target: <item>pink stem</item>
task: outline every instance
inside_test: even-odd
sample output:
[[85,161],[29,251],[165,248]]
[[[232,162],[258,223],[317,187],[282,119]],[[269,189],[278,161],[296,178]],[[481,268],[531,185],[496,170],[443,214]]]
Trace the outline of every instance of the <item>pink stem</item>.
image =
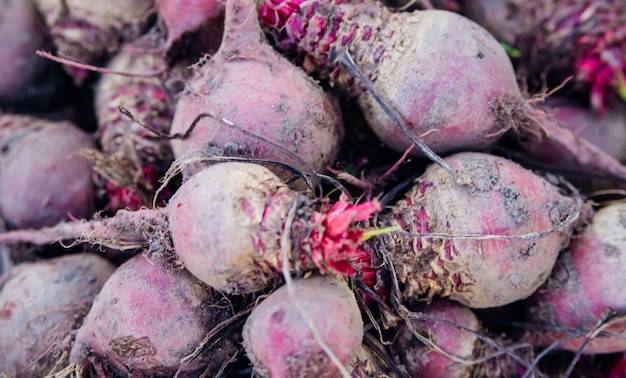
[[163,228],[167,230],[167,224],[165,220],[165,209],[141,209],[137,211],[120,210],[114,217],[91,221],[83,220],[61,223],[55,226],[47,227],[35,230],[17,230],[0,233],[0,244],[19,243],[30,243],[38,245],[43,245],[65,240],[71,240],[91,242],[120,249],[129,249],[141,247],[146,244],[146,231],[150,228]]
[[219,50],[221,53],[230,52],[242,48],[253,49],[260,44],[265,43],[265,38],[261,28],[256,9],[256,2],[253,0],[227,0],[226,5],[223,40]]
[[40,50],[35,53],[40,56],[58,63],[85,70],[90,71],[106,74],[113,74],[122,76],[133,77],[148,77],[146,78],[157,77],[165,72],[165,66],[155,71],[141,72],[127,72],[112,70],[82,63],[77,62],[67,59],[58,57],[50,53]]

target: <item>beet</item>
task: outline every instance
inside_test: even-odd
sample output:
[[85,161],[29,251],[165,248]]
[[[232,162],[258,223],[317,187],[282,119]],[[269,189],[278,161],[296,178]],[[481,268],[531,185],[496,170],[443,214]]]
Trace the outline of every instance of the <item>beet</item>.
[[97,369],[121,375],[131,375],[139,377],[172,376],[178,371],[186,376],[204,371],[214,375],[236,350],[234,340],[227,337],[208,348],[200,356],[185,364],[183,359],[193,353],[208,332],[219,323],[232,316],[230,308],[223,297],[200,282],[183,269],[169,267],[163,259],[148,259],[140,253],[124,263],[113,273],[100,292],[84,322],[76,334],[75,341],[70,354],[70,362],[77,364],[80,369],[88,368],[90,363]]
[[[42,75],[45,71],[48,62],[36,56],[36,50],[46,48],[50,45],[47,36],[45,26],[31,0],[8,0],[3,2],[0,12],[0,54],[6,57],[6,61],[0,68],[0,107],[13,106],[20,102],[25,101],[37,95],[39,91],[36,87],[41,87]],[[31,100],[31,107],[35,105]]]
[[[623,237],[626,226],[626,203],[620,202],[603,207],[594,214],[591,223],[579,236],[574,238],[567,250],[562,252],[549,279],[541,288],[528,299],[526,321],[539,329],[529,329],[523,340],[537,346],[548,346],[555,342],[557,349],[576,351],[582,348],[582,352],[588,354],[626,352],[626,298],[623,278],[626,274],[626,245]],[[594,336],[593,332],[601,324],[604,332]]]
[[95,148],[92,137],[68,121],[54,122],[29,116],[10,114],[0,114],[0,141],[2,148],[0,179],[0,211],[8,228],[36,228],[53,225],[64,220],[90,217],[94,210],[93,188],[90,162],[79,155],[81,149]]
[[[522,363],[530,357],[529,349],[511,352],[517,354],[514,359],[510,354],[502,354],[502,349],[510,347],[514,342],[500,337],[490,338],[489,331],[484,328],[475,313],[463,305],[444,299],[435,299],[429,304],[415,307],[415,317],[409,320],[412,324],[403,324],[398,330],[394,338],[392,349],[401,362],[409,377],[421,378],[456,377],[513,377],[522,375],[523,369]],[[478,335],[489,338],[492,344],[480,339]],[[425,339],[429,344],[424,343]]]
[[626,7],[622,1],[616,0],[587,1],[580,0],[521,1],[517,0],[470,0],[465,3],[465,14],[485,27],[502,41],[517,49],[517,60],[518,70],[526,77],[529,84],[535,88],[543,86],[547,77],[551,85],[558,85],[570,75],[573,79],[567,89],[585,93],[591,106],[596,112],[603,113],[617,100],[626,101]]
[[399,200],[385,215],[384,226],[395,226],[402,231],[382,235],[383,243],[392,262],[406,300],[430,299],[436,295],[449,297],[473,308],[497,307],[528,297],[547,279],[560,251],[568,244],[575,226],[581,221],[579,204],[574,197],[566,195],[555,184],[507,159],[483,153],[466,152],[451,155],[445,159],[451,166],[463,174],[454,178],[438,165],[432,165],[415,182],[404,198]]
[[265,0],[258,5],[262,25],[275,38],[277,46],[297,60],[306,71],[328,80],[344,92],[356,98],[370,126],[383,142],[398,152],[403,152],[412,144],[422,144],[429,148],[412,149],[412,155],[425,155],[441,164],[432,152],[442,154],[460,151],[479,150],[494,144],[503,134],[510,132],[523,139],[529,139],[536,143],[547,138],[565,148],[574,158],[588,169],[626,178],[626,168],[603,151],[559,125],[532,101],[525,98],[517,83],[516,75],[508,56],[497,40],[478,24],[456,13],[436,9],[411,12],[390,12],[379,1],[363,0],[338,3],[321,0]]
[[[143,206],[151,207],[155,194],[160,185],[159,181],[174,159],[169,140],[145,128],[121,112],[119,107],[123,107],[135,117],[145,123],[158,133],[168,133],[173,119],[175,100],[165,84],[170,71],[162,57],[157,53],[149,54],[141,51],[142,40],[125,45],[108,64],[107,69],[113,71],[142,74],[161,71],[162,75],[146,76],[125,76],[113,74],[105,74],[100,80],[96,89],[96,98],[95,107],[98,123],[97,137],[99,141],[101,153],[93,153],[94,170],[104,179],[98,181],[107,198],[107,210],[113,211],[123,208],[137,209]],[[165,193],[157,202],[162,205],[172,193]]]
[[355,358],[363,338],[363,323],[355,297],[346,284],[332,277],[319,276],[306,279],[298,279],[290,283],[293,287],[283,286],[272,293],[254,309],[244,325],[243,334],[244,347],[256,370],[262,377],[293,377],[312,376],[328,378],[341,376],[340,371],[319,341],[323,342],[344,368]]
[[[225,34],[219,49],[205,64],[200,67],[179,99],[172,125],[172,133],[185,134],[196,120],[196,126],[186,138],[172,141],[175,157],[179,158],[192,150],[201,155],[212,154],[274,160],[289,164],[301,170],[312,169],[317,172],[322,171],[336,159],[343,130],[341,118],[322,88],[299,68],[280,55],[267,43],[254,12],[254,3],[242,0],[230,0],[226,6]],[[240,129],[228,127],[229,121]]]
[[73,338],[73,331],[79,327],[88,311],[93,300],[116,267],[98,255],[84,253],[17,265],[0,279],[0,372],[13,376],[42,376],[53,373],[65,367]]
[[[130,41],[137,38],[148,23],[151,15],[154,11],[152,0],[141,0],[131,1],[119,0],[109,1],[105,4],[95,2],[87,0],[33,0],[43,17],[60,56],[84,63],[92,64],[105,57],[110,53],[116,51],[124,41]],[[87,76],[88,71],[70,66],[66,66],[66,70],[74,79],[76,83],[82,83]]]

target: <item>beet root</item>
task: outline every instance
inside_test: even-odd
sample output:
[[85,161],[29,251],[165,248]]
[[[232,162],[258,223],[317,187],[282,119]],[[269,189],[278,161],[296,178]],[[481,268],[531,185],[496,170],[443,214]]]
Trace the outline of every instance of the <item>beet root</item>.
[[0,142],[3,148],[0,173],[0,210],[8,228],[35,228],[50,226],[73,217],[78,218],[90,217],[94,209],[90,162],[78,155],[79,150],[86,148],[95,148],[92,137],[69,122],[53,122],[24,115],[2,114],[0,118]]
[[5,275],[0,283],[0,372],[12,376],[43,376],[64,367],[63,354],[69,354],[73,330],[77,329],[88,311],[93,300],[115,268],[112,264],[97,255],[89,254],[77,254],[31,263],[24,263],[16,266]]
[[77,332],[70,356],[70,362],[77,364],[80,368],[86,368],[90,364],[109,372],[140,377],[155,376],[171,376],[178,371],[184,375],[204,370],[213,375],[229,359],[235,351],[235,342],[228,337],[223,339],[186,364],[183,359],[192,353],[211,329],[231,316],[230,307],[225,303],[221,303],[220,294],[214,292],[183,269],[177,268],[168,268],[163,260],[155,259],[149,260],[140,253],[120,266],[108,280],[97,297],[81,328]]
[[[285,224],[289,208],[301,198],[299,194],[292,191],[270,171],[255,165],[234,163],[215,165],[196,174],[179,189],[170,202],[170,227],[175,249],[186,267],[197,277],[211,286],[227,292],[250,292],[264,288],[272,282],[279,267],[280,245],[277,241]],[[210,177],[221,177],[223,181],[214,185],[202,185]],[[227,235],[241,235],[242,231],[251,237],[223,237]],[[224,188],[224,183],[228,183],[229,189]],[[193,210],[205,207],[201,212]]]
[[[96,111],[98,122],[98,136],[102,153],[94,152],[88,155],[94,161],[94,170],[102,176],[104,182],[100,185],[108,198],[107,210],[114,210],[128,208],[135,210],[142,206],[151,206],[161,178],[173,160],[173,154],[169,141],[152,133],[118,110],[122,106],[158,133],[168,133],[173,118],[174,106],[161,77],[157,76],[150,77],[140,76],[130,77],[112,74],[103,76],[99,82],[96,91]],[[108,64],[107,68],[113,71],[145,73],[162,71],[166,64],[159,55],[153,54],[138,53],[131,48],[140,48],[140,40],[136,44],[124,45],[127,49],[120,50]],[[160,204],[169,197],[165,195],[158,199]]]
[[[560,256],[550,277],[542,287],[528,299],[527,321],[541,328],[536,330],[529,330],[523,340],[537,346],[546,346],[557,342],[556,348],[574,351],[581,349],[583,353],[591,354],[621,352],[626,351],[626,300],[624,284],[622,277],[626,276],[626,243],[623,238],[626,222],[626,203],[616,203],[600,209],[593,216],[592,222],[581,235],[573,239],[570,245]],[[555,326],[566,331],[552,330]],[[600,332],[597,336],[594,331]]]
[[[479,150],[493,144],[505,133],[510,132],[523,139],[530,138],[537,140],[548,138],[561,145],[582,165],[590,169],[626,178],[626,167],[599,149],[565,129],[523,95],[517,83],[515,72],[507,54],[494,37],[478,24],[458,14],[435,9],[408,13],[388,11],[380,2],[365,0],[336,3],[319,0],[286,0],[281,2],[267,0],[258,5],[262,24],[276,38],[278,46],[290,54],[297,55],[306,70],[328,78],[334,85],[355,96],[370,126],[384,143],[402,153],[417,140],[438,154],[467,150]],[[412,150],[415,155],[425,154],[435,160],[424,148]],[[382,102],[390,109],[383,111]]]
[[[196,76],[192,78],[177,105],[172,128],[173,133],[184,134],[197,121],[195,127],[185,139],[171,141],[175,155],[178,159],[190,150],[197,150],[201,153],[273,160],[289,164],[301,170],[312,169],[317,172],[322,171],[335,160],[343,132],[341,117],[321,87],[301,70],[276,52],[267,42],[262,32],[251,1],[232,0],[227,3],[224,36],[219,50],[198,71]],[[207,117],[207,112],[217,117]]]
[[[471,361],[478,338],[472,333],[435,320],[416,319],[412,321],[415,332],[428,337],[443,353],[428,346],[420,342],[406,325],[400,328],[395,338],[393,347],[394,351],[400,358],[410,377],[459,377],[468,376],[472,367],[471,363],[464,364],[455,361],[444,354],[450,355],[462,360]],[[420,313],[440,318],[475,332],[479,331],[479,322],[475,314],[468,308],[457,303],[440,299],[436,299],[425,307]]]
[[528,297],[547,279],[561,249],[567,245],[575,226],[580,219],[580,204],[573,198],[562,194],[556,185],[507,159],[482,153],[465,152],[449,156],[445,160],[460,173],[456,178],[437,165],[432,166],[416,180],[412,189],[388,212],[386,224],[396,226],[403,231],[382,236],[402,285],[405,299],[429,299],[436,295],[447,296],[473,308],[497,307]]
[[[515,98],[519,94],[509,57],[482,27],[455,13],[437,10],[406,13],[390,13],[380,2],[360,1],[332,5],[338,10],[327,20],[320,15],[332,4],[321,1],[293,2],[282,2],[285,14],[274,12],[273,2],[268,0],[266,6],[261,6],[261,21],[279,40],[280,46],[290,51],[296,50],[305,56],[304,69],[330,72],[329,77],[336,85],[356,96],[370,126],[385,144],[397,151],[404,152],[412,143],[383,110],[369,91],[338,60],[332,60],[331,51],[338,56],[349,53],[358,67],[383,99],[401,115],[411,132],[438,154],[463,149],[480,149],[495,142],[506,125],[496,117],[495,112],[498,102]],[[462,69],[450,66],[455,62],[468,62]],[[321,28],[321,37],[309,40]],[[462,29],[463,37],[456,35]],[[307,13],[304,9],[316,9]],[[415,149],[412,154],[421,153]]]
[[363,323],[355,297],[346,284],[332,277],[318,276],[313,278],[293,280],[291,290],[285,285],[273,292],[254,309],[244,325],[243,336],[245,349],[257,372],[265,377],[340,377],[340,371],[320,344],[320,339],[345,368],[355,357],[363,339]]

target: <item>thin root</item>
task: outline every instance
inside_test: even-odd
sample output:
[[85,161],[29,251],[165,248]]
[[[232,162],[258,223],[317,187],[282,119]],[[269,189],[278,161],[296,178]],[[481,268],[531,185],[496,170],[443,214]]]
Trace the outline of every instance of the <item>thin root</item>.
[[50,53],[41,50],[37,50],[36,54],[42,57],[46,58],[55,62],[70,66],[77,68],[100,73],[105,74],[111,74],[129,77],[144,77],[148,78],[160,76],[166,72],[166,68],[165,65],[161,68],[155,71],[149,72],[133,72],[135,73],[114,70],[98,67],[91,65],[70,60],[70,59],[58,57]]

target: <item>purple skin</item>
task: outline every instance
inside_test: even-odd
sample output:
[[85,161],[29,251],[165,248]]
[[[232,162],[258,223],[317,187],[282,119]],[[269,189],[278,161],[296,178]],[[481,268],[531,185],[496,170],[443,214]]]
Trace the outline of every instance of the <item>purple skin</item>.
[[561,145],[586,167],[626,178],[626,168],[603,151],[563,128],[523,96],[517,84],[516,76],[509,58],[496,39],[476,23],[455,13],[438,10],[430,10],[407,13],[390,13],[380,2],[363,0],[337,4],[322,0],[267,0],[258,6],[262,24],[276,39],[279,47],[291,54],[299,54],[303,69],[329,79],[334,85],[356,96],[370,126],[385,143],[399,152],[404,152],[411,142],[375,101],[370,92],[345,68],[346,54],[350,54],[358,68],[378,93],[404,120],[410,132],[437,153],[482,149],[496,142],[500,136],[510,130],[519,136],[537,141],[548,136]]
[[93,212],[93,192],[91,176],[91,163],[86,159],[78,155],[79,150],[95,148],[92,137],[69,122],[54,122],[22,115],[4,114],[0,116],[0,142],[5,149],[1,157],[0,184],[0,211],[8,228],[38,228],[52,225],[65,220],[90,217]]
[[[442,299],[435,299],[431,302],[411,308],[417,313],[416,318],[411,320],[414,331],[430,341],[441,350],[437,350],[419,340],[406,324],[400,327],[394,338],[392,349],[402,362],[410,377],[419,378],[460,377],[517,377],[523,375],[522,364],[509,355],[503,354],[482,360],[486,356],[491,355],[497,352],[496,347],[478,339],[477,334],[490,337],[488,330],[484,328],[473,311],[466,307],[453,301]],[[511,344],[512,340],[495,337],[492,341],[505,347]],[[463,360],[476,362],[466,364],[452,360],[450,355]],[[519,356],[527,359],[531,356]],[[521,352],[517,349],[516,354]]]
[[[626,277],[626,242],[623,237],[626,231],[626,204],[622,202],[609,205],[597,211],[594,215],[591,223],[582,234],[573,239],[569,247],[562,252],[549,280],[528,299],[527,316],[526,321],[538,325],[541,329],[528,331],[523,340],[537,346],[548,346],[558,341],[557,349],[577,351],[582,347],[588,333],[593,331],[603,319],[615,319],[607,322],[603,330],[614,335],[600,334],[592,337],[584,347],[583,354],[600,354],[620,352],[626,352],[626,294],[626,288],[622,277]],[[564,332],[550,331],[551,326],[578,331],[579,336],[566,340],[567,336],[577,336]]]
[[0,279],[0,372],[12,376],[44,376],[52,373],[54,367],[63,368],[68,359],[61,360],[62,353],[69,353],[72,333],[79,326],[89,309],[94,298],[115,269],[114,265],[98,255],[84,253],[17,265]]
[[165,260],[149,259],[140,254],[127,261],[114,272],[101,290],[83,324],[77,332],[70,356],[70,362],[75,363],[81,368],[87,368],[91,364],[106,371],[126,376],[131,373],[136,377],[171,376],[178,370],[183,374],[191,374],[203,368],[214,375],[235,351],[235,344],[227,337],[188,364],[181,363],[182,359],[192,353],[208,332],[220,322],[232,316],[228,303],[220,303],[221,294],[215,292],[193,277],[184,269],[166,266]]
[[[423,142],[436,152],[442,153],[454,150],[483,148],[497,140],[502,129],[496,116],[494,107],[521,98],[508,56],[484,29],[467,19],[454,13],[436,10],[411,13],[390,13],[378,2],[359,1],[331,6],[328,2],[315,0],[301,3],[301,14],[296,10],[283,21],[290,34],[286,37],[280,31],[268,26],[272,20],[272,9],[261,9],[261,22],[279,38],[280,47],[304,54],[302,66],[309,71],[325,71],[331,81],[340,87],[356,95],[370,125],[383,141],[397,151],[404,151],[411,143],[382,110],[373,98],[339,62],[331,60],[330,51],[334,50],[338,57],[349,52],[362,73],[370,79],[377,92],[403,117],[412,133],[422,138]],[[463,38],[453,38],[455,30],[464,30]],[[462,66],[454,67],[451,62],[468,62]],[[334,17],[320,16],[325,11]],[[420,34],[422,29],[428,31],[427,35]],[[499,98],[502,104],[495,103]]]
[[[455,179],[440,167],[434,164],[416,180],[412,189],[388,212],[389,223],[411,234],[391,233],[383,237],[398,278],[403,287],[403,296],[408,301],[432,299],[435,295],[449,297],[472,308],[485,308],[501,306],[530,296],[548,277],[560,250],[566,246],[579,219],[577,201],[561,193],[559,188],[543,178],[507,159],[482,153],[465,152],[448,156],[445,160],[462,174]],[[525,239],[488,238],[484,240],[460,237],[463,235],[483,235],[520,236],[543,232],[541,237]],[[427,235],[440,234],[458,236],[449,238]]]
[[[421,378],[456,377],[461,377],[469,375],[473,365],[455,362],[443,354],[420,342],[404,324],[394,338],[393,350],[399,356],[410,377]],[[422,319],[412,320],[414,329],[421,335],[428,337],[431,341],[445,352],[462,359],[471,360],[478,340],[475,335],[467,331],[455,328],[448,324],[438,321]],[[469,308],[454,302],[441,299],[436,299],[418,312],[418,313],[443,319],[478,333],[480,324],[475,314]]]
[[[99,181],[108,196],[106,209],[113,211],[123,208],[137,209],[143,206],[152,207],[154,194],[160,185],[159,181],[173,160],[173,153],[168,139],[160,138],[120,112],[119,107],[122,106],[130,111],[137,119],[141,120],[160,133],[168,133],[173,117],[174,105],[161,77],[133,77],[111,74],[101,78],[96,89],[96,99],[95,108],[98,121],[98,129],[96,136],[99,140],[102,153],[94,153],[94,170],[105,179]],[[107,68],[114,71],[143,73],[160,71],[167,65],[159,55],[136,52],[142,48],[144,40],[140,40],[133,44],[125,45],[108,64]],[[168,198],[162,195],[156,203],[161,204]]]
[[28,88],[43,70],[48,62],[36,56],[36,51],[47,47],[46,33],[44,24],[40,19],[36,9],[30,0],[3,0],[0,9],[0,55],[5,57],[4,62],[0,67],[0,104],[4,105],[24,96],[24,92],[30,93]]
[[[307,166],[315,172],[325,171],[326,167],[334,163],[343,133],[343,124],[340,116],[322,88],[302,71],[275,51],[268,43],[254,14],[254,2],[233,0],[226,4],[225,31],[220,49],[196,73],[179,99],[172,124],[172,133],[185,133],[200,114],[210,112],[233,123],[248,132],[248,136],[218,120],[208,117],[202,118],[187,138],[171,142],[176,159],[192,150],[201,155],[211,154],[268,159],[286,163],[302,170],[307,170]],[[254,138],[249,134],[255,135],[281,146],[283,150],[265,141]]]
[[[354,295],[345,283],[330,276],[317,276],[306,279],[293,280],[293,295],[285,284],[272,293],[252,311],[244,326],[243,337],[245,349],[257,372],[264,377],[309,377],[332,378],[340,376],[339,370],[315,338],[310,323],[314,325],[321,338],[344,366],[348,365],[356,356],[363,339],[363,323],[358,305]],[[302,316],[303,311],[309,319]]]

